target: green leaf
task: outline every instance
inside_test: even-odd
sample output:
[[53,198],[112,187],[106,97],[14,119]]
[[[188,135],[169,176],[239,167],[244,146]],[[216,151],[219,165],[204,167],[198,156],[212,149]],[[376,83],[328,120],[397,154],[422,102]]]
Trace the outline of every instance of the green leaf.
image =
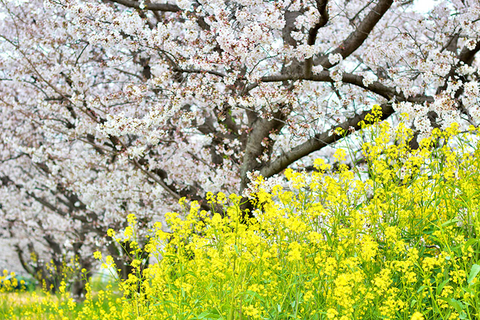
[[424,289],[428,287],[424,285],[423,285],[417,290],[417,293],[419,293]]
[[473,239],[469,239],[464,245],[464,247],[469,247],[479,242],[480,242],[480,239],[476,239],[472,238]]
[[412,299],[411,304],[410,302],[410,307],[413,307],[417,301],[416,299]]
[[480,271],[480,265],[474,264],[471,269],[470,273],[467,279],[467,283],[470,285],[474,279],[478,274]]
[[436,291],[437,296],[438,294],[439,296],[443,288],[449,281],[449,279],[444,280],[437,288]]
[[447,301],[451,306],[455,308],[455,309],[459,314],[462,313],[462,312],[465,307],[462,302],[459,301],[453,298],[448,298]]
[[455,218],[450,220],[442,224],[442,227],[446,227],[457,223],[461,220],[459,220]]

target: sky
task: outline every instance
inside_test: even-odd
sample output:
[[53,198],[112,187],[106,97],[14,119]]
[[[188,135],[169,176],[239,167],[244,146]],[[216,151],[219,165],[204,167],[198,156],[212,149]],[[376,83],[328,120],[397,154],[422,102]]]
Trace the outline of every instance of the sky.
[[440,2],[440,0],[415,0],[414,2],[417,10],[420,12],[422,12],[426,13],[433,8],[436,3]]

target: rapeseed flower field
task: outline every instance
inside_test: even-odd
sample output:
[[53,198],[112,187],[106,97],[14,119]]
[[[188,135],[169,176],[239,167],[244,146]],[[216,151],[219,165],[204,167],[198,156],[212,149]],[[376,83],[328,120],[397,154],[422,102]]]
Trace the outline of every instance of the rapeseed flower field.
[[[435,129],[432,136],[421,141],[420,148],[413,150],[408,145],[414,133],[403,124],[393,128],[386,122],[379,123],[373,113],[373,125],[365,125],[373,137],[361,147],[367,169],[349,168],[342,163],[336,170],[320,158],[314,162],[314,172],[297,172],[289,168],[284,173],[289,185],[268,187],[260,176],[255,183],[253,219],[241,210],[241,195],[209,194],[205,196],[214,208],[222,207],[224,211],[211,214],[201,210],[198,203],[180,200],[185,212],[167,214],[168,233],[158,222],[152,229],[145,245],[139,245],[136,216],[128,216],[128,226],[122,235],[110,230],[108,234],[121,244],[128,242],[131,249],[133,272],[124,280],[118,280],[119,294],[110,288],[92,295],[90,288],[83,304],[77,305],[63,289],[56,299],[39,299],[35,296],[28,297],[20,304],[9,300],[14,294],[2,294],[4,316],[13,319],[286,319],[402,319],[406,320],[449,319],[480,319],[480,149],[478,144],[469,142],[468,136],[476,136],[479,131],[475,127],[463,133],[453,126],[443,131]],[[95,256],[106,266],[113,267],[113,259],[96,251]],[[340,162],[348,156],[348,150],[340,150],[334,155]],[[146,265],[142,259],[147,254],[156,259],[156,263]]]

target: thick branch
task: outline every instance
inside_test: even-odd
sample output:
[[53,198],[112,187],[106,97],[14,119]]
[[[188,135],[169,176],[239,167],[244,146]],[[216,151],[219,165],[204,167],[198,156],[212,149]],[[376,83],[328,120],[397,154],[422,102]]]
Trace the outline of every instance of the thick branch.
[[20,152],[18,155],[14,156],[4,159],[0,159],[0,163],[4,163],[8,161],[15,160],[27,154],[24,154],[26,153]]
[[[351,33],[331,54],[335,54],[337,53],[341,54],[343,58],[347,57],[359,48],[367,38],[370,33],[383,16],[386,13],[393,3],[393,0],[380,0],[377,5],[373,8],[361,22],[356,30]],[[316,64],[322,65],[326,69],[327,69],[333,66],[329,61],[327,56],[322,56]]]
[[[33,199],[41,204],[45,207],[57,213],[62,216],[67,216],[67,213],[64,212],[58,208],[53,205],[43,198],[35,196],[33,193],[26,191],[26,194]],[[2,185],[6,186],[10,184],[13,185],[19,190],[23,189],[23,186],[17,184],[7,176],[2,176],[1,179]]]
[[43,238],[47,243],[51,249],[52,249],[54,254],[57,256],[61,256],[62,252],[62,249],[59,243],[56,241],[55,240],[52,235],[48,234],[47,234],[43,236]]

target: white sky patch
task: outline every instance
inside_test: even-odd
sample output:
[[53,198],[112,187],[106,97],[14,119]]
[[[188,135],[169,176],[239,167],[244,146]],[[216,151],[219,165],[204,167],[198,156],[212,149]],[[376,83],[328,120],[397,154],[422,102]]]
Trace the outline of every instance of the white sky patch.
[[427,13],[433,9],[435,5],[439,4],[442,1],[440,0],[416,0],[414,1],[414,5],[415,9],[414,10],[420,13]]

